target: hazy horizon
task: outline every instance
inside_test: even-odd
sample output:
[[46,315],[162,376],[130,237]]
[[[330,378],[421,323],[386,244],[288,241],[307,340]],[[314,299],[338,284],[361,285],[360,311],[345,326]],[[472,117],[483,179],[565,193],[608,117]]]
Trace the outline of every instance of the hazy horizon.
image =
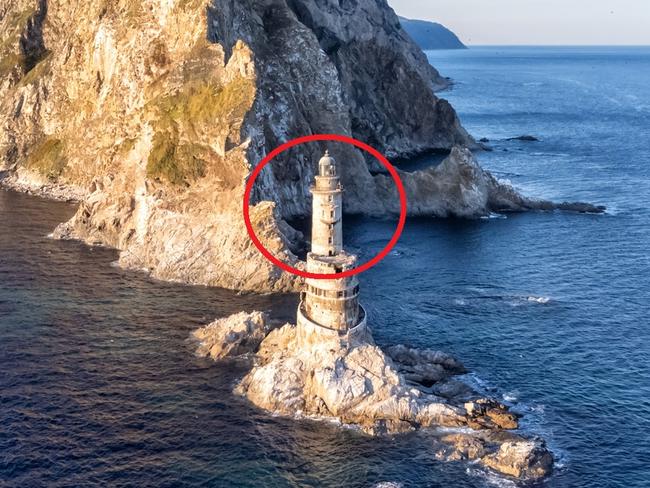
[[575,0],[570,3],[559,0],[529,0],[525,2],[518,0],[496,0],[486,3],[482,0],[438,0],[434,2],[422,0],[387,0],[398,15],[413,19],[428,20],[441,23],[456,33],[466,45],[489,45],[596,46],[650,46],[650,3],[645,0]]

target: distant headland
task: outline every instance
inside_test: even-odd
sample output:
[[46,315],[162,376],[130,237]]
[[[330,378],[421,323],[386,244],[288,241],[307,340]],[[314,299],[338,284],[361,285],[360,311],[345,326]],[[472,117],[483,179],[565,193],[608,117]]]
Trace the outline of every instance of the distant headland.
[[459,38],[456,34],[441,24],[434,22],[422,20],[408,19],[403,17],[399,17],[400,22],[405,31],[406,31],[421,49],[426,50],[449,49],[467,49],[467,47]]

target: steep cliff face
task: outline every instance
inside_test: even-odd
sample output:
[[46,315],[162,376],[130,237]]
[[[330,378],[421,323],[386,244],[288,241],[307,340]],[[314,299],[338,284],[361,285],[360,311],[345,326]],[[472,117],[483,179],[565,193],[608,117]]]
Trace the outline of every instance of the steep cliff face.
[[[287,139],[313,133],[343,133],[362,139],[391,156],[404,156],[428,150],[473,144],[449,104],[433,95],[445,82],[400,28],[397,17],[383,0],[138,0],[88,0],[83,2],[56,0],[0,0],[0,164],[5,185],[39,189],[54,196],[81,195],[83,201],[75,218],[58,229],[56,235],[120,248],[122,265],[144,269],[161,278],[257,291],[293,290],[295,281],[270,265],[250,244],[240,215],[245,178],[265,154]],[[253,199],[256,230],[265,244],[289,262],[297,262],[289,250],[292,232],[281,220],[309,210],[309,184],[323,147],[313,143],[281,156],[260,175]],[[331,149],[343,168],[347,211],[379,215],[396,210],[395,194],[384,176],[373,177],[361,152],[336,144]],[[418,175],[403,175],[415,213],[455,215],[453,204],[437,208],[433,201],[445,202],[448,191],[463,196],[459,189],[426,183],[431,180]],[[488,199],[475,201],[457,214],[481,214],[489,211]]]

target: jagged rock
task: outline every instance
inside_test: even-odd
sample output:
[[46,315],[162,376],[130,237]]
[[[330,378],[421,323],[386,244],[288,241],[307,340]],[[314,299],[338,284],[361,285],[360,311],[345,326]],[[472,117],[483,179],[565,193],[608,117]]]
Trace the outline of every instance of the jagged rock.
[[407,381],[417,383],[426,387],[430,387],[434,384],[448,378],[453,375],[466,373],[466,371],[462,364],[448,354],[438,351],[424,350],[409,348],[403,345],[396,345],[388,348],[386,352],[395,363],[399,371]]
[[478,429],[489,428],[518,429],[518,419],[517,415],[509,411],[506,406],[492,399],[482,398],[464,404],[465,409],[469,418],[468,423],[472,428]]
[[518,478],[534,480],[543,478],[551,474],[553,467],[553,457],[541,439],[528,439],[512,433],[502,434],[497,434],[481,432],[459,432],[442,436],[439,440],[441,444],[435,443],[437,459],[452,461],[477,461],[481,464],[499,473]]
[[[318,337],[304,337],[311,332],[299,331],[295,325],[289,324],[273,331],[260,343],[257,355],[259,361],[237,386],[236,391],[245,396],[260,408],[284,415],[300,415],[335,418],[345,424],[356,425],[368,433],[401,432],[415,428],[437,426],[457,427],[481,420],[485,423],[481,428],[497,427],[496,423],[489,420],[490,411],[503,410],[502,415],[507,415],[506,407],[492,401],[478,399],[480,413],[475,408],[471,416],[459,405],[454,405],[443,398],[409,386],[399,366],[375,344],[369,332],[349,338],[341,338],[336,331],[329,332],[319,331]],[[443,368],[444,373],[439,375],[436,369],[436,382],[465,371],[461,364],[450,356],[436,351],[411,349],[404,346],[394,346],[388,350],[403,365],[418,365],[426,372],[426,366]],[[242,318],[237,318],[230,323],[237,324]]]
[[210,357],[216,360],[230,357],[234,357],[256,352],[260,344],[267,334],[270,328],[268,315],[260,312],[251,313],[241,312],[241,313],[217,320],[208,325],[197,330],[192,333],[192,338],[199,342],[196,351],[196,355],[202,357]]
[[260,346],[258,355],[261,362],[237,385],[236,391],[245,396],[260,408],[285,415],[301,415],[334,418],[345,424],[356,425],[366,432],[375,434],[410,430],[419,425],[438,425],[457,426],[466,423],[463,409],[446,404],[444,400],[408,387],[390,359],[373,342],[369,334],[354,339],[354,344],[340,343],[337,333],[329,341],[320,336],[312,341],[299,335],[296,326],[288,324],[270,333]]
[[475,460],[484,457],[488,452],[485,441],[475,436],[457,433],[444,436],[440,440],[446,445],[435,454],[440,459],[451,461],[468,460]]
[[552,472],[553,460],[552,456],[546,447],[544,442],[540,440],[530,440],[523,439],[515,441],[503,443],[496,452],[483,458],[481,461],[484,465],[502,473],[518,478],[525,478],[538,479],[547,476]]

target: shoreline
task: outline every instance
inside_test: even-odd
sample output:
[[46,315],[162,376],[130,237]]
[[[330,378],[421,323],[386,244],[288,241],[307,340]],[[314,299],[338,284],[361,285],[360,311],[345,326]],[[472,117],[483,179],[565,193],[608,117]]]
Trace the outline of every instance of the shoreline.
[[31,172],[24,171],[22,175],[15,171],[7,170],[2,170],[0,173],[0,188],[30,195],[45,199],[70,203],[81,203],[88,194],[88,192],[77,186],[47,181]]

